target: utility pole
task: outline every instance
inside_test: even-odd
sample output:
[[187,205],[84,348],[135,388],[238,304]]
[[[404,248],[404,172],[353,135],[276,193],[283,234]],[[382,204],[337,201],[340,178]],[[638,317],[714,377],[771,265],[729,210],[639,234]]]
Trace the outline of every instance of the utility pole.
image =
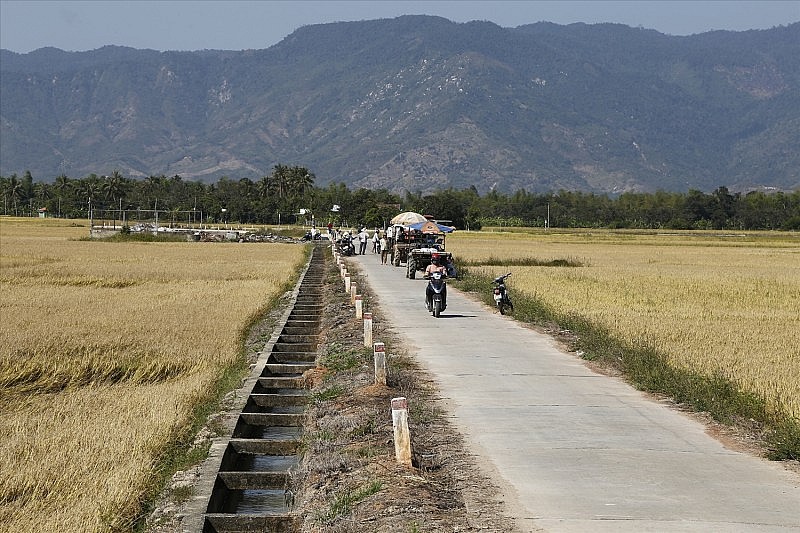
[[545,229],[547,230],[550,226],[550,204],[548,201],[547,208],[547,216],[545,222]]

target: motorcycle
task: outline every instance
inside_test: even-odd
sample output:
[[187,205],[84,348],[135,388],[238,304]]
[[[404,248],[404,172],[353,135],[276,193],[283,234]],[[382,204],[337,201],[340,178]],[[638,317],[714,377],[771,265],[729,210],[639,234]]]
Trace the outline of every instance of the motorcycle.
[[438,318],[441,312],[446,308],[445,295],[446,288],[445,275],[441,272],[432,272],[428,278],[429,281],[426,290],[426,301],[427,307],[434,317]]
[[355,254],[355,247],[352,241],[352,239],[349,233],[344,233],[339,240],[338,245],[340,253],[345,256],[351,256]]
[[492,281],[496,285],[493,290],[493,294],[494,300],[501,315],[504,315],[506,310],[510,309],[513,313],[514,308],[505,285],[505,279],[511,275],[511,272],[498,277]]

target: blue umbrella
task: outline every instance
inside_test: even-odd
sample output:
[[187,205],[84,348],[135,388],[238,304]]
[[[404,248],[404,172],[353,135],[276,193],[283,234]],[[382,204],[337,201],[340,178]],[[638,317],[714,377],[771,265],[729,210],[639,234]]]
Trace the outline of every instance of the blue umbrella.
[[423,233],[449,233],[455,230],[453,227],[448,226],[436,223],[432,221],[428,221],[424,222],[421,222],[414,224],[409,225],[408,227],[415,230],[419,231]]

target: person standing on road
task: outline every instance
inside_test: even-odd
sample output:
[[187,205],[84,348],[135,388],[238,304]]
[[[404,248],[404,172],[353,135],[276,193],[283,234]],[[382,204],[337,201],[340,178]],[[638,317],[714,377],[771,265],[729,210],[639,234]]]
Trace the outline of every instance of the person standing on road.
[[389,251],[387,239],[385,235],[380,238],[379,244],[381,264],[386,266]]
[[379,228],[375,228],[372,238],[372,253],[380,253],[379,243],[380,239],[380,233],[378,229]]
[[394,260],[394,225],[389,225],[385,231],[385,235],[390,256],[390,260],[393,264]]
[[385,236],[387,240],[387,244],[389,247],[393,246],[394,242],[394,229],[392,225],[390,225],[386,228],[385,232]]
[[365,255],[368,238],[368,233],[366,227],[362,227],[358,235],[359,243],[359,255]]

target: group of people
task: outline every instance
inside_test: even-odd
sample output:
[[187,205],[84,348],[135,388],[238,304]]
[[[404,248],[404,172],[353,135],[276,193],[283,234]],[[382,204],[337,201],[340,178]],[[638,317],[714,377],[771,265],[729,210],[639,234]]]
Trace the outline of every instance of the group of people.
[[[393,245],[392,230],[391,226],[382,232],[379,228],[375,228],[371,235],[369,231],[366,227],[362,227],[358,232],[349,236],[355,246],[354,255],[366,255],[368,243],[372,242],[372,253],[380,255],[381,264],[388,264],[389,253]],[[329,228],[329,233],[333,241],[335,235],[332,228]]]
[[[351,253],[355,255],[366,255],[368,243],[372,243],[372,254],[379,254],[382,266],[388,264],[390,251],[394,244],[394,239],[404,239],[405,235],[400,234],[394,235],[395,227],[390,225],[383,231],[376,227],[371,234],[364,225],[357,233],[345,231],[339,238],[348,244],[352,242]],[[424,276],[427,280],[435,273],[440,273],[447,276],[452,265],[441,259],[438,253],[433,253],[431,262],[425,270]],[[329,223],[328,228],[329,237],[333,243],[338,236],[336,230]],[[429,284],[426,289],[426,304],[430,310],[432,290]],[[446,289],[442,293],[443,310],[446,305]],[[434,246],[438,241],[430,241],[429,245]],[[401,230],[398,225],[397,230]]]
[[377,228],[373,232],[371,240],[372,244],[372,252],[380,255],[381,264],[388,264],[388,260],[390,248],[392,245],[391,239],[392,231],[392,226],[383,231]]
[[[381,264],[384,265],[388,264],[388,258],[390,246],[393,246],[393,226],[389,226],[386,230],[382,231],[376,227],[371,237],[366,227],[362,227],[357,235],[359,246],[356,252],[357,255],[365,255],[368,241],[372,241],[372,253],[376,254],[380,254]],[[432,254],[432,260],[425,270],[424,276],[427,280],[435,273],[440,273],[444,276],[448,276],[448,265],[446,261],[441,259],[438,253]],[[430,284],[426,288],[426,304],[429,310],[431,309],[431,302],[433,293]],[[442,292],[442,309],[446,308],[446,286]]]

